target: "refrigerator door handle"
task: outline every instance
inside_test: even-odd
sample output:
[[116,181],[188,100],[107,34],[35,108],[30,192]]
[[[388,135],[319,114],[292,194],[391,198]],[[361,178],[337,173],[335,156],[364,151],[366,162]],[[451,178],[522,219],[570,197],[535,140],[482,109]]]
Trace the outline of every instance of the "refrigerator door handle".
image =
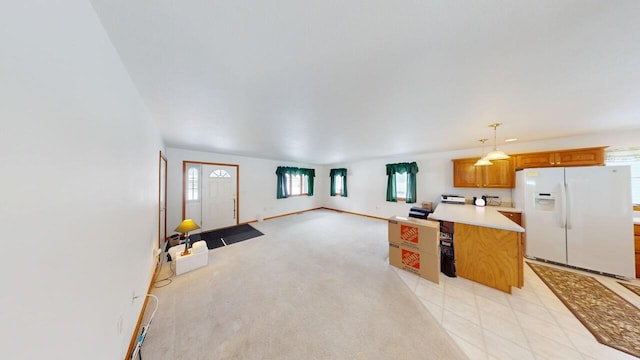
[[[566,208],[567,206],[567,229],[571,230],[571,223],[572,223],[571,219],[571,215],[573,212],[571,210],[571,204],[567,203]],[[571,190],[571,186],[569,186],[569,182],[567,180],[567,186],[566,184],[567,190],[567,201],[572,201],[573,198]]]
[[560,213],[561,218],[560,221],[561,227],[565,227],[567,225],[566,221],[567,217],[567,196],[566,192],[565,185],[564,183],[560,183],[561,205],[561,215]]

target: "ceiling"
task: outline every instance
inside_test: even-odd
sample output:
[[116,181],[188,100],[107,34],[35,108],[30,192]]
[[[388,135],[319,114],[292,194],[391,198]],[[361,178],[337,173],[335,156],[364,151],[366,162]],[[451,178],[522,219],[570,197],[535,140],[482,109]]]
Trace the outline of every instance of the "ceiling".
[[274,0],[270,1],[232,0],[90,0],[98,16],[160,130],[167,146],[189,149],[315,164],[333,164],[372,158],[480,147],[479,138],[493,138],[492,122],[503,122],[497,131],[498,143],[515,136],[522,142],[640,127],[640,0],[433,1],[385,0]]

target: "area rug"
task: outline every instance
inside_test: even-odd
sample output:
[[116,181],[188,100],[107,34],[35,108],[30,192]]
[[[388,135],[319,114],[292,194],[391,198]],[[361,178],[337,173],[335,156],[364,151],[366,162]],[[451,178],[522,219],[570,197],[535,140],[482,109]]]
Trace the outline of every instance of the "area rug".
[[617,294],[603,285],[592,277],[527,262],[532,269],[576,317],[594,336],[598,342],[640,358],[640,310]]
[[630,284],[621,282],[618,282],[618,283],[627,288],[627,289],[640,296],[640,286]]
[[200,239],[206,241],[208,249],[212,249],[217,248],[222,246],[226,246],[263,235],[264,234],[248,224],[239,225],[227,228],[204,232],[200,233]]

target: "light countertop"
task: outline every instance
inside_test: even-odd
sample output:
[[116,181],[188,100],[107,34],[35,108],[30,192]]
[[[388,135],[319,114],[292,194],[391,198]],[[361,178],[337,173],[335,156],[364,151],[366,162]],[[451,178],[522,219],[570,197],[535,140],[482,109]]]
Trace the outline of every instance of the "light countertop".
[[499,206],[486,206],[488,207],[496,210],[497,211],[502,211],[516,213],[521,213],[523,212],[522,209],[509,207]]
[[481,207],[470,205],[451,204],[439,203],[432,214],[429,215],[429,219],[455,222],[510,231],[520,232],[524,232],[523,228],[509,219],[497,211],[521,212],[520,210],[512,208],[487,206]]

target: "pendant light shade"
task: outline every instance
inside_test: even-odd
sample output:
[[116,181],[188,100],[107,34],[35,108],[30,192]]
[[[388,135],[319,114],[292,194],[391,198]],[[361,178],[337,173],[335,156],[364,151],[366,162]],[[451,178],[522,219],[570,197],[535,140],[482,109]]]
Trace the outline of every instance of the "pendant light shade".
[[493,165],[493,163],[487,159],[484,155],[484,146],[485,142],[489,139],[483,139],[477,140],[480,141],[482,144],[482,157],[473,165],[476,166],[486,166]]
[[473,165],[476,166],[486,166],[493,165],[493,163],[485,158],[481,158]]
[[505,153],[504,152],[497,149],[497,127],[503,124],[501,123],[494,123],[489,125],[489,127],[493,127],[494,129],[494,147],[493,151],[489,152],[485,158],[488,160],[498,160],[507,159],[511,157]]

